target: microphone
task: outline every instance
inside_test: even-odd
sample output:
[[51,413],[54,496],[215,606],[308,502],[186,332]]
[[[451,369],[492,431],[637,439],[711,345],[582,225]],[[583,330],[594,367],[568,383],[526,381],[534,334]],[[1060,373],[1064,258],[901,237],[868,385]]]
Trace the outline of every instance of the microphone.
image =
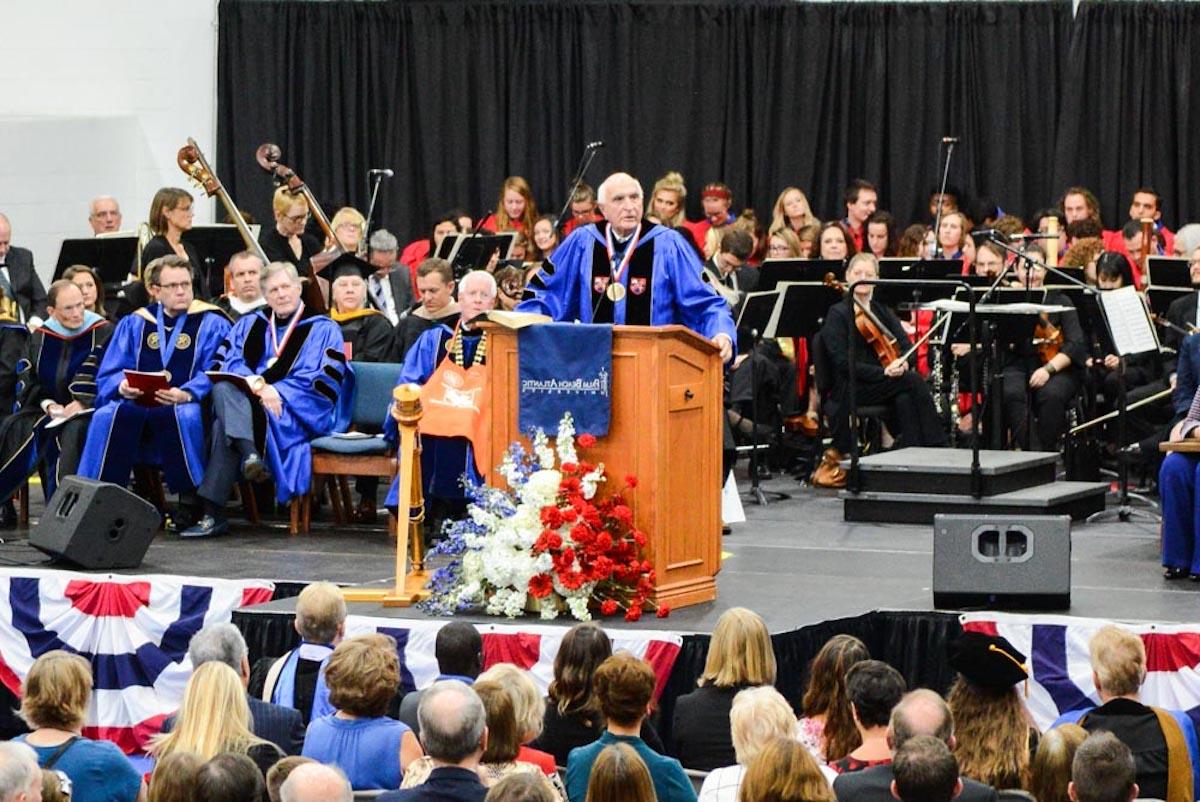
[[602,141],[594,141],[587,144],[587,149],[592,150],[603,148],[606,144]]
[[992,228],[980,229],[971,231],[970,234],[973,237],[995,239],[1000,239],[1008,242],[1013,237],[1001,230]]
[[949,136],[941,137],[941,144],[957,144],[961,141],[960,137]]
[[378,175],[386,178],[390,178],[394,176],[394,171],[389,168],[371,168],[369,171],[369,175]]

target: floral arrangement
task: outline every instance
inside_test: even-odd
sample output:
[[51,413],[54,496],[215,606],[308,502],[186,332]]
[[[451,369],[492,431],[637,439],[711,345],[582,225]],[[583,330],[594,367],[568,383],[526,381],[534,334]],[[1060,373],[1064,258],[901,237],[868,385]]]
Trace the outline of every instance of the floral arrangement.
[[511,445],[499,469],[510,489],[506,491],[486,485],[467,484],[468,517],[445,526],[442,539],[429,554],[450,556],[450,562],[434,572],[428,586],[433,595],[421,605],[426,612],[443,615],[482,608],[489,614],[516,618],[533,602],[544,620],[555,619],[564,606],[577,620],[590,620],[593,608],[606,617],[624,611],[625,620],[637,622],[648,607],[661,618],[669,614],[669,608],[650,599],[656,574],[643,552],[648,538],[635,527],[632,500],[637,484],[636,476],[627,476],[620,491],[598,499],[598,487],[608,481],[603,465],[580,460],[577,450],[593,447],[597,438],[586,433],[577,438],[570,413],[561,419],[553,447],[544,431],[533,432],[531,454],[518,442]]

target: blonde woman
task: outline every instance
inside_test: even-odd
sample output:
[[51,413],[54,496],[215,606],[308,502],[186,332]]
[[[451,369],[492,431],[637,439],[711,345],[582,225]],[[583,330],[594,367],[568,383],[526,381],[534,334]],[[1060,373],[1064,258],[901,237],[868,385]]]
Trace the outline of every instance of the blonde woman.
[[603,748],[592,767],[584,802],[656,802],[657,798],[647,765],[632,747],[624,743],[615,743]]
[[319,243],[304,235],[310,212],[306,199],[302,194],[294,194],[285,187],[279,187],[274,194],[272,203],[275,225],[262,227],[259,237],[259,242],[269,262],[285,261],[297,266],[306,265],[311,257],[320,250]]
[[798,233],[804,226],[815,222],[819,223],[812,211],[808,200],[803,191],[796,187],[787,187],[779,195],[774,205],[770,231],[785,229]]
[[1031,779],[1029,790],[1039,802],[1070,802],[1067,789],[1071,778],[1072,764],[1076,751],[1089,734],[1078,724],[1063,724],[1045,733],[1040,740],[1031,767]]
[[676,228],[686,225],[685,204],[687,191],[682,175],[674,170],[662,176],[655,184],[651,194],[650,211],[665,227]]
[[698,681],[699,689],[676,699],[674,717],[675,754],[684,766],[691,769],[710,770],[734,764],[736,756],[730,732],[729,716],[734,697],[745,688],[773,684],[776,677],[776,661],[767,627],[759,615],[746,608],[734,607],[722,614],[714,628],[703,672]]
[[61,650],[52,650],[36,659],[24,680],[19,715],[33,731],[14,739],[33,748],[42,767],[53,759],[52,768],[62,772],[69,778],[74,789],[74,799],[89,802],[144,802],[146,793],[142,778],[122,752],[113,743],[85,738],[81,734],[93,689],[91,666],[83,657]]
[[182,704],[173,731],[155,738],[148,751],[157,761],[177,752],[192,752],[205,762],[222,753],[230,753],[248,756],[264,774],[284,754],[277,746],[254,735],[250,728],[251,720],[245,690],[236,672],[223,662],[210,661],[197,668],[186,685]]
[[529,673],[510,663],[498,663],[478,676],[478,680],[496,682],[507,691],[513,703],[517,728],[521,746],[517,756],[518,761],[536,765],[548,776],[558,776],[554,755],[532,748],[528,744],[540,736],[543,730],[546,703]]
[[[358,210],[351,207],[342,207],[334,215],[330,222],[330,226],[342,248],[351,253],[362,255],[366,249],[366,219]],[[327,248],[333,247],[334,243],[330,241],[325,244]]]
[[777,738],[765,745],[748,766],[739,791],[739,802],[836,802],[833,790],[813,758],[801,744],[790,738]]
[[510,231],[514,230],[524,233],[531,233],[538,216],[537,208],[530,185],[527,180],[520,176],[510,176],[503,182],[496,204],[496,211],[479,224],[479,229],[494,232]]
[[776,738],[793,738],[797,729],[797,719],[791,707],[777,690],[769,686],[761,686],[740,691],[735,697],[730,712],[730,728],[737,764],[715,769],[706,776],[699,794],[699,802],[737,802],[739,789],[748,765],[767,744]]

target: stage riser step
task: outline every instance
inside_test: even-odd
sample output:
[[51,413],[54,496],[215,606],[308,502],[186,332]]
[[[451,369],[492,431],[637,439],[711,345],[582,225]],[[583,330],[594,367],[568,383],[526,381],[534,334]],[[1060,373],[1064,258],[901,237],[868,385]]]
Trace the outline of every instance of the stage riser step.
[[[859,490],[865,492],[970,495],[972,452],[964,449],[919,447],[909,447],[863,457],[859,462]],[[983,496],[994,496],[1028,489],[1054,482],[1058,455],[1053,452],[1025,452],[982,450],[979,454],[981,490]],[[848,460],[842,464],[848,468]]]
[[[927,493],[935,488],[937,493],[970,495],[971,491],[971,478],[969,474],[949,473],[927,473],[920,470],[860,470],[861,490],[875,492],[910,493]],[[982,474],[982,495],[993,496],[1055,482],[1056,468],[1053,463],[1039,465],[999,474]]]
[[1075,520],[1082,520],[1105,508],[1105,491],[1102,487],[1097,493],[1073,497],[1049,503],[1039,502],[983,503],[968,496],[936,501],[845,497],[844,502],[844,521],[851,522],[931,524],[938,513],[980,515],[1069,515]]

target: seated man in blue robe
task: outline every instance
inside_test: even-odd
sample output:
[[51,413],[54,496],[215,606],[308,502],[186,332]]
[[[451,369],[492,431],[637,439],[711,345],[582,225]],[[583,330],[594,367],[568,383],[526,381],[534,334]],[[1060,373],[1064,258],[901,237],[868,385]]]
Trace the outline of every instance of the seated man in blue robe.
[[644,197],[640,183],[626,173],[614,173],[599,186],[598,198],[605,220],[580,226],[568,236],[536,275],[530,279],[518,311],[546,314],[554,320],[656,326],[680,324],[714,341],[720,350],[723,363],[732,359],[736,330],[726,301],[700,279],[702,267],[696,255],[677,232],[642,218]]
[[352,393],[353,375],[344,356],[341,328],[332,319],[306,308],[301,300],[302,283],[291,263],[273,262],[263,271],[262,284],[268,307],[241,317],[213,358],[212,370],[233,375],[227,380],[217,377],[212,394],[213,419],[207,468],[198,492],[205,506],[201,521],[180,533],[189,537],[211,536],[229,531],[225,508],[234,484],[242,477],[252,481],[275,480],[277,501],[282,504],[308,492],[311,480],[311,440],[335,430],[339,395]]
[[[96,410],[91,421],[78,475],[125,486],[136,464],[160,467],[169,490],[180,495],[180,507],[175,521],[176,527],[196,518],[194,491],[203,477],[205,457],[205,430],[201,407],[212,386],[204,371],[229,330],[230,322],[216,306],[193,299],[193,266],[183,257],[168,254],[147,264],[144,281],[157,300],[120,320],[106,349],[97,375]],[[151,399],[128,381],[126,370],[147,373],[165,372],[167,388],[156,390]]]
[[96,393],[95,377],[104,348],[114,329],[105,318],[85,308],[82,292],[71,281],[63,279],[52,283],[47,294],[47,320],[29,336],[25,353],[17,366],[18,386],[17,411],[0,423],[0,498],[9,498],[41,463],[43,467],[43,491],[47,500],[51,497],[60,478],[77,472],[88,429],[88,424]]
[[[448,369],[460,369],[467,375],[483,372],[487,351],[487,335],[473,324],[495,306],[497,286],[491,274],[481,270],[467,273],[459,283],[458,298],[460,321],[453,329],[442,322],[436,322],[420,335],[405,357],[398,384],[414,383],[426,388],[431,379]],[[462,515],[466,510],[465,491],[462,481],[464,474],[474,483],[483,481],[474,461],[474,450],[465,430],[461,436],[422,435],[421,468],[429,532],[436,532],[440,521]],[[423,432],[433,430],[442,411],[437,403],[430,403],[422,393],[423,416],[421,428]],[[399,438],[394,406],[384,421],[384,436],[395,446]],[[390,488],[385,504],[390,509],[396,509],[399,503],[398,477]]]

